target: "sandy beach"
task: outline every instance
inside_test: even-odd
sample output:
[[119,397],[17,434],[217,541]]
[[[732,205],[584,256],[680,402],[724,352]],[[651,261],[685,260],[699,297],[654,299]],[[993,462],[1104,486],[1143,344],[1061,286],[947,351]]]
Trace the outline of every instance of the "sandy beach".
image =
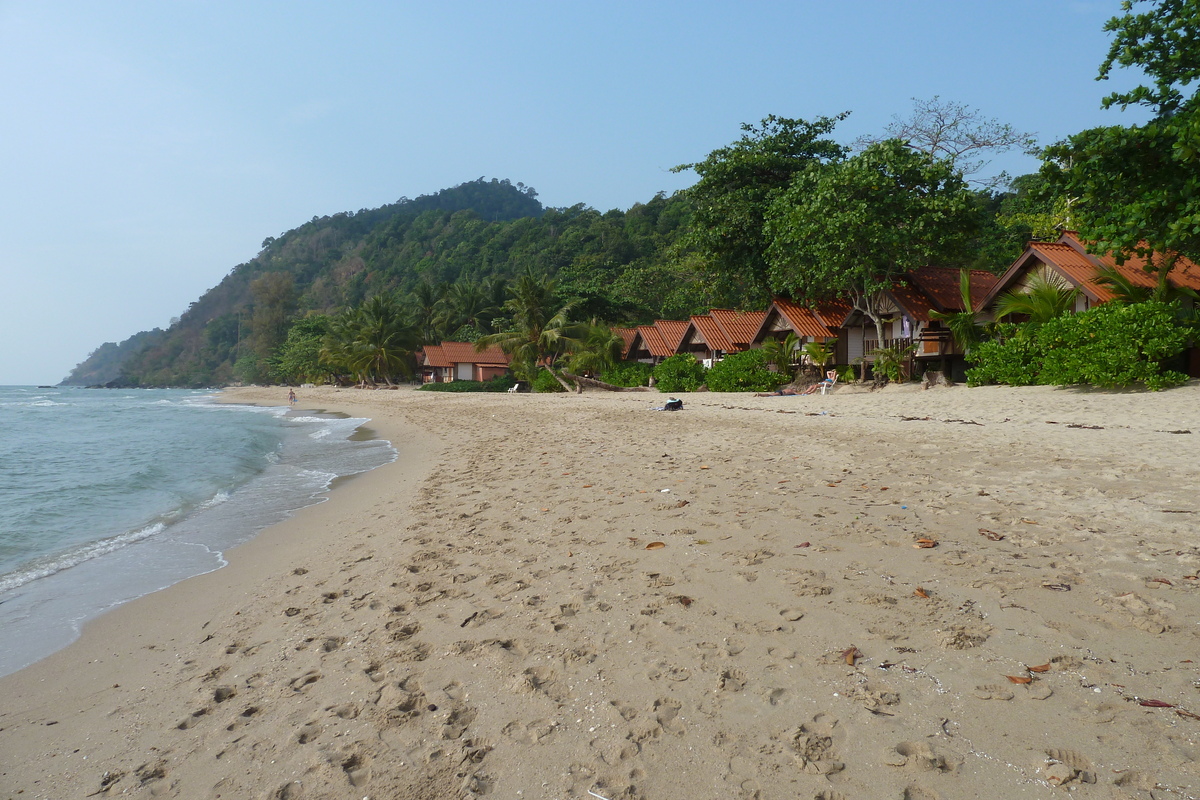
[[[362,416],[400,451],[397,462],[341,483],[324,504],[310,507],[230,554],[230,566],[128,604],[94,622],[74,645],[0,682],[0,799],[109,797],[331,799],[548,798],[678,800],[701,798],[1186,798],[1200,796],[1200,585],[1199,383],[1171,391],[1110,393],[1044,387],[838,389],[827,398],[686,394],[681,413],[651,411],[667,398],[659,394],[463,395],[322,388],[300,391],[299,407]],[[287,389],[227,390],[227,401],[283,406]]]

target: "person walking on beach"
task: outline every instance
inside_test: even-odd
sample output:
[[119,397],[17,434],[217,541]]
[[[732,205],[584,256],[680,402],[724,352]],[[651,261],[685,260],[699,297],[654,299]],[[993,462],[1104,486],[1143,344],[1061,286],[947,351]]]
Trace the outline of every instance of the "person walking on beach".
[[289,403],[294,405],[297,401],[297,397],[293,389],[289,389]]

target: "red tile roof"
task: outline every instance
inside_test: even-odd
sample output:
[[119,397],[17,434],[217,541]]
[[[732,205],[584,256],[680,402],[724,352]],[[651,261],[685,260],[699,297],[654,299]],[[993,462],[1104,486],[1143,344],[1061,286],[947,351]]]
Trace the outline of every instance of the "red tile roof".
[[670,349],[672,355],[678,352],[684,336],[687,332],[691,321],[663,320],[656,320],[654,326],[661,334],[665,345]]
[[613,333],[621,337],[624,343],[622,354],[623,358],[627,357],[631,346],[637,334],[636,328],[624,328],[616,327],[612,329]]
[[691,323],[710,349],[728,352],[735,350],[734,346],[715,319],[710,315],[693,315],[691,319]]
[[644,345],[650,354],[655,357],[668,357],[675,354],[674,349],[667,346],[660,331],[654,326],[638,326],[637,331],[641,338]]
[[734,346],[733,350],[741,350],[748,349],[755,337],[767,312],[741,312],[728,309],[711,309],[710,314],[717,322],[725,333],[729,340]]
[[815,317],[827,327],[832,328],[839,328],[854,310],[852,303],[840,298],[819,303],[812,311]]
[[[814,314],[812,310],[788,299],[776,298],[773,302],[772,306],[787,322],[797,335],[819,340],[833,338],[836,334]],[[770,308],[766,316],[770,315]]]
[[454,363],[466,363],[493,366],[507,366],[510,362],[510,357],[497,346],[493,346],[477,353],[474,343],[460,342],[442,342],[441,347],[447,361]]
[[[924,266],[909,274],[912,284],[933,300],[938,309],[942,311],[963,311],[961,297],[960,276],[961,270],[956,268]],[[969,277],[972,303],[978,303],[998,281],[998,276],[983,270],[969,270]]]
[[453,365],[446,357],[441,346],[437,345],[425,345],[424,349],[426,365],[434,367],[450,367]]
[[[1026,250],[990,290],[984,300],[987,305],[991,304],[1002,290],[1012,289],[1019,277],[1029,271],[1031,259],[1046,265],[1080,288],[1094,301],[1100,303],[1111,301],[1115,296],[1110,286],[1096,282],[1099,266],[1111,267],[1135,285],[1153,289],[1156,285],[1155,276],[1144,271],[1145,260],[1139,256],[1131,256],[1122,264],[1117,264],[1113,253],[1098,255],[1087,253],[1085,244],[1071,231],[1063,233],[1058,242],[1031,242]],[[1184,256],[1179,256],[1167,278],[1172,285],[1200,291],[1200,266]]]

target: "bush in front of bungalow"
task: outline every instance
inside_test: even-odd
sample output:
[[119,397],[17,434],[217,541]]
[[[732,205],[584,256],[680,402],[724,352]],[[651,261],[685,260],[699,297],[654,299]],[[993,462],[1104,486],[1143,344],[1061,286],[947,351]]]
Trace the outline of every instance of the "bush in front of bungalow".
[[706,371],[703,365],[690,354],[679,354],[667,358],[654,367],[653,374],[656,388],[663,393],[695,392],[705,381]]
[[1191,334],[1190,325],[1176,303],[1151,301],[1129,304],[1113,301],[1077,314],[1065,314],[1040,325],[1032,323],[996,325],[994,331],[995,340],[978,345],[971,353],[972,368],[967,371],[968,386],[976,386],[993,382],[1017,386],[1034,384],[1066,386],[1087,384],[1103,388],[1118,388],[1141,382],[1151,391],[1185,383],[1187,375],[1164,368],[1163,364],[1182,352]]
[[772,391],[791,380],[789,375],[773,371],[768,368],[768,353],[761,349],[753,349],[728,355],[709,370],[707,378],[708,389],[715,392]]

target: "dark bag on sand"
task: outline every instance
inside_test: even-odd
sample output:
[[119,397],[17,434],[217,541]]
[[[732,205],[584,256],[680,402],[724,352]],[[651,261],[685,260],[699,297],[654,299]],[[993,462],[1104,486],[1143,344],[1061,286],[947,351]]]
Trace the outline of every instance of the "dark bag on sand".
[[683,406],[683,403],[681,399],[671,399],[664,405],[664,410],[669,411],[673,411],[682,410]]

